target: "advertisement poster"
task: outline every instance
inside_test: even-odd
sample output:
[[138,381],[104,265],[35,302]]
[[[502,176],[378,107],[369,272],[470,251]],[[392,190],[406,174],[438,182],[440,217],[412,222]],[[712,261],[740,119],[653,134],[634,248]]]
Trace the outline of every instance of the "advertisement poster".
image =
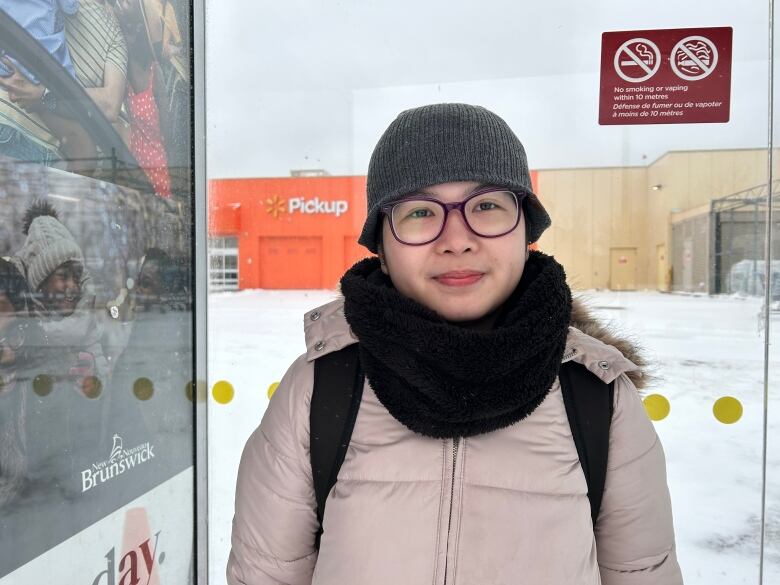
[[[0,370],[0,543],[0,584],[8,574],[126,506],[192,466],[193,436],[191,307],[188,211],[172,201],[65,171],[0,159],[0,292],[2,336]],[[167,505],[192,512],[191,484]],[[124,518],[117,525],[121,534]]]

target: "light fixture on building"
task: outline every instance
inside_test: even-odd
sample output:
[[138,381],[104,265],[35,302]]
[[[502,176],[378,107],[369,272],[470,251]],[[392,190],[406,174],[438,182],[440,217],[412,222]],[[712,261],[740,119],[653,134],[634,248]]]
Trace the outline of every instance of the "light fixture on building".
[[663,187],[663,185],[659,183],[660,184],[655,184],[650,187],[650,190],[657,191],[661,190]]
[[294,169],[290,171],[291,177],[311,177],[330,176],[330,174],[327,170],[323,169]]

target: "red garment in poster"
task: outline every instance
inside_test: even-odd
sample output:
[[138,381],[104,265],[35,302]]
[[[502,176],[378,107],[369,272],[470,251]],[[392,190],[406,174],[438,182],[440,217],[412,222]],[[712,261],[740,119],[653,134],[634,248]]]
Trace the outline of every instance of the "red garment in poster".
[[150,67],[149,81],[146,88],[142,92],[134,93],[132,87],[128,86],[128,104],[131,121],[131,142],[130,149],[139,164],[145,171],[157,194],[166,198],[171,197],[170,180],[166,154],[163,143],[159,114],[153,91],[154,81],[154,63]]

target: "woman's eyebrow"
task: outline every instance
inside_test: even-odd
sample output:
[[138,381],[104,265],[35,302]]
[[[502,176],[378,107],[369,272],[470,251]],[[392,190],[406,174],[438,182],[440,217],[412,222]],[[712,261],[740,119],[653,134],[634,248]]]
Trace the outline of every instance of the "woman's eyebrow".
[[494,188],[499,189],[503,188],[499,186],[492,183],[482,183],[473,189],[470,193],[473,193],[479,190],[481,190],[487,188]]

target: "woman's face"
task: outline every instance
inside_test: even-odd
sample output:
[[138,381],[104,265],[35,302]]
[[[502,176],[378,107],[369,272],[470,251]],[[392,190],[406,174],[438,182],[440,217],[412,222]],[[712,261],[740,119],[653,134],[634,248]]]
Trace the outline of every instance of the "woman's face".
[[39,288],[44,306],[50,311],[67,317],[73,313],[81,297],[81,283],[83,275],[83,267],[79,262],[71,261],[62,264],[50,274]]
[[140,0],[111,0],[110,3],[117,18],[119,25],[126,37],[130,37],[127,41],[135,41],[137,36],[145,32],[143,18],[140,5]]
[[[383,254],[386,265],[384,269],[399,292],[434,311],[446,320],[456,322],[480,319],[500,307],[517,286],[523,271],[526,255],[525,222],[521,219],[516,229],[506,235],[495,238],[484,238],[476,235],[465,224],[462,216],[457,210],[449,213],[444,231],[436,241],[420,246],[410,246],[398,242],[393,236],[387,216],[383,217]],[[475,182],[451,182],[430,186],[420,192],[444,202],[460,202],[481,185]]]

